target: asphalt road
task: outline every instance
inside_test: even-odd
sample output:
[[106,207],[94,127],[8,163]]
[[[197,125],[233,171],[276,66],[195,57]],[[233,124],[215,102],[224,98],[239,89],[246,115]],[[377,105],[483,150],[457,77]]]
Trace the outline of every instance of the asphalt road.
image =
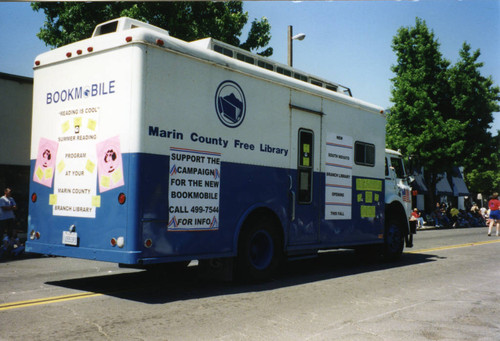
[[418,231],[413,249],[407,249],[401,261],[392,263],[362,259],[350,251],[323,252],[318,258],[287,263],[271,282],[259,284],[230,283],[203,276],[194,265],[184,271],[166,276],[151,275],[141,271],[122,269],[113,264],[64,258],[33,258],[0,262],[0,340],[364,340],[500,340],[500,237],[487,237],[485,227],[454,230],[434,230]]

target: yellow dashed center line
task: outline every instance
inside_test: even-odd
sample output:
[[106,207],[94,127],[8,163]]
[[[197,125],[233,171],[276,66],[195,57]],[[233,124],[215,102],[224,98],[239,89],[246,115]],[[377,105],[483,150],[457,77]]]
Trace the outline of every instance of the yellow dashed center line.
[[478,242],[474,242],[462,244],[446,246],[439,247],[433,248],[416,250],[407,252],[405,252],[411,254],[422,253],[431,252],[436,251],[453,249],[460,248],[475,246],[490,244],[500,242],[500,238],[495,240]]
[[31,300],[14,302],[2,304],[0,306],[0,311],[27,307],[47,304],[67,301],[80,299],[100,296],[104,295],[103,293],[85,292],[83,293],[51,297]]

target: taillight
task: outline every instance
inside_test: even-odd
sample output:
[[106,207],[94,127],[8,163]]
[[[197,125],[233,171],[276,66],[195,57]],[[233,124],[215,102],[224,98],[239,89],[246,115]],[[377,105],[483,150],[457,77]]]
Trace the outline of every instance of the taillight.
[[117,238],[112,238],[110,241],[111,246],[113,247],[118,246],[119,248],[123,248],[125,243],[124,237],[122,236],[121,236]]
[[118,200],[119,204],[123,205],[126,201],[126,195],[124,193],[120,193],[118,196]]
[[132,36],[128,36],[125,38],[126,42],[131,42],[132,40]]
[[88,47],[87,50],[89,52],[93,52],[93,47]]
[[37,200],[37,195],[36,193],[32,193],[31,198],[31,200],[34,204]]
[[162,39],[158,39],[157,38],[156,43],[158,46],[163,46],[164,45],[164,41]]
[[123,248],[124,247],[124,243],[125,243],[124,237],[121,236],[117,238],[117,245],[119,248]]
[[66,57],[70,58],[72,55],[72,53],[71,52],[67,52],[66,55]]
[[32,240],[36,239],[40,239],[40,233],[38,231],[32,230],[30,233],[30,239]]

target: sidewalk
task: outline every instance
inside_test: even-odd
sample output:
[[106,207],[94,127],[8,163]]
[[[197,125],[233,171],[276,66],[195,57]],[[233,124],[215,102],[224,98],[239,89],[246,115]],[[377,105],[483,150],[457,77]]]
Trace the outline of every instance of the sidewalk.
[[430,230],[434,230],[441,229],[439,230],[457,229],[476,228],[486,228],[487,230],[487,226],[480,226],[462,227],[455,227],[457,228],[450,226],[451,227],[441,226],[425,225],[421,228],[417,228],[417,231]]

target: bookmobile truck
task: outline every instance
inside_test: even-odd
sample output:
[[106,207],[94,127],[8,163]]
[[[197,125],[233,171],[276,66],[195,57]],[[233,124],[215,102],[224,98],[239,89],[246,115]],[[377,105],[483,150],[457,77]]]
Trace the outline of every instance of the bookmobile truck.
[[216,264],[230,264],[241,276],[253,279],[267,279],[282,260],[313,256],[323,249],[361,249],[376,246],[389,258],[399,258],[405,245],[411,247],[414,230],[409,224],[410,196],[401,155],[385,149],[385,115],[381,108],[353,98],[350,89],[210,38],[187,42],[171,37],[165,30],[128,18],[120,18],[96,26],[92,37],[39,55],[34,64],[34,81],[29,220],[27,251],[45,254],[113,262],[130,267],[148,267],[160,264],[186,264],[191,260]]

